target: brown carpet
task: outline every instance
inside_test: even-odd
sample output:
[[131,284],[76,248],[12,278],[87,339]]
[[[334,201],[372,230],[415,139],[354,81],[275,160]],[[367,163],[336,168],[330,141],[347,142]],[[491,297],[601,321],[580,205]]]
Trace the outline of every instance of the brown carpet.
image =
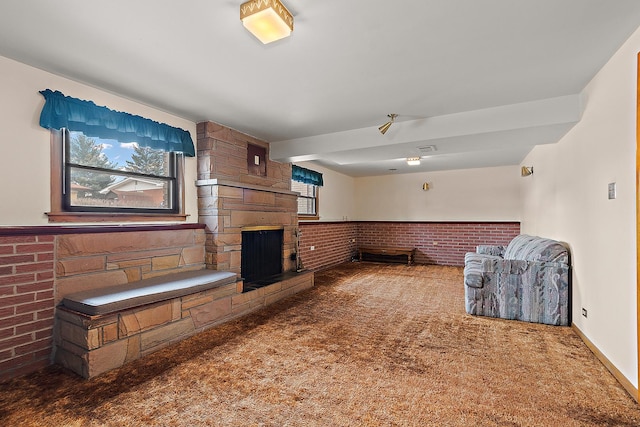
[[468,316],[464,311],[461,268],[352,263],[316,274],[316,287],[242,319],[221,326],[87,382],[56,367],[0,385],[0,425],[75,426],[199,426],[591,426],[640,426],[640,409],[570,328]]

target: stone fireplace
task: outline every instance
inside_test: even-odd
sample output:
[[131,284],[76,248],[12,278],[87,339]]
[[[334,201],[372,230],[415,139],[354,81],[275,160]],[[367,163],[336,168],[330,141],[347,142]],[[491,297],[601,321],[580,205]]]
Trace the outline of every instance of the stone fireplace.
[[[228,270],[243,274],[251,270],[252,280],[259,280],[252,269],[260,270],[266,260],[253,255],[243,260],[243,234],[252,231],[278,230],[282,237],[278,257],[281,263],[280,272],[295,272],[295,232],[297,228],[297,193],[290,191],[291,164],[270,161],[268,157],[268,144],[255,138],[212,122],[202,122],[197,125],[198,178],[197,182],[199,222],[206,225],[206,263],[208,268],[218,270]],[[257,274],[270,274],[271,270]]]

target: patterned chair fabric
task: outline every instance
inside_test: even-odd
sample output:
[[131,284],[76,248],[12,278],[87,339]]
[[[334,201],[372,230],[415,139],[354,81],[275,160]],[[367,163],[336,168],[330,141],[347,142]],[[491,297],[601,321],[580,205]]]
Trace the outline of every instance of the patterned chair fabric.
[[558,241],[527,235],[519,235],[513,239],[507,247],[483,245],[477,247],[476,252],[465,254],[464,282],[466,310],[469,314],[555,325],[570,325],[569,300],[570,296],[569,287],[569,253],[566,247]]

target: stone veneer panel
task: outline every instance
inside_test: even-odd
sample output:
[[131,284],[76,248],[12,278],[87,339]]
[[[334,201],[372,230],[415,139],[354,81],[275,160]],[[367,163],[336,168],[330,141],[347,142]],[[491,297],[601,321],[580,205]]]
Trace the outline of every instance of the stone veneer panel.
[[83,373],[79,374],[86,378],[92,377],[106,371],[111,370],[123,365],[127,359],[127,355],[129,351],[128,342],[126,341],[115,341],[85,354],[86,363],[82,364]]
[[[241,234],[244,227],[280,227],[284,229],[283,271],[295,270],[295,261],[290,260],[291,254],[295,253],[294,232],[297,226],[297,193],[290,192],[291,164],[274,162],[268,159],[268,144],[250,136],[211,122],[204,122],[197,125],[198,141],[198,194],[199,222],[206,225],[206,253],[205,257],[208,268],[220,270],[228,270],[241,273]],[[267,150],[266,167],[266,176],[251,175],[247,165],[247,148],[249,144],[263,147]]]
[[185,318],[175,322],[169,323],[160,327],[141,334],[139,343],[140,345],[140,355],[145,355],[158,350],[172,343],[185,338],[194,334],[196,330],[192,319]]
[[56,305],[66,294],[87,290],[96,289],[106,286],[120,285],[152,277],[166,275],[174,272],[203,269],[205,260],[204,251],[205,232],[202,228],[188,229],[166,229],[155,231],[65,234],[56,238],[56,252],[57,256],[56,269],[57,276],[55,297]]
[[190,309],[190,314],[192,318],[194,326],[197,328],[203,328],[208,324],[213,322],[217,319],[227,317],[231,311],[231,298],[224,298],[204,304],[198,307],[194,307]]
[[171,302],[165,302],[149,308],[138,310],[133,310],[125,314],[120,315],[119,324],[119,337],[125,337],[137,334],[164,324],[169,323],[173,320],[172,306]]
[[[163,230],[163,232],[151,231],[112,233],[100,233],[92,234],[88,233],[64,235],[59,236],[57,244],[57,256],[62,259],[71,258],[76,256],[85,257],[96,254],[102,255],[115,253],[120,254],[143,248],[146,250],[188,246],[195,243],[193,230]],[[140,246],[143,241],[145,246]]]
[[62,277],[57,280],[55,298],[56,306],[66,294],[96,289],[107,286],[123,285],[129,282],[126,272],[123,270],[116,270],[112,271],[104,271],[92,272],[85,275],[78,274],[66,277]]

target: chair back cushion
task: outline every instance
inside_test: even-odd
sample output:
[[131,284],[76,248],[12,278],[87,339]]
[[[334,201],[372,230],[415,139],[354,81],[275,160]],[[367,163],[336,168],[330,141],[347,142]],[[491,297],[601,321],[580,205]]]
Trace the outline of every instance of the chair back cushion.
[[506,248],[503,258],[507,259],[542,262],[556,262],[568,264],[569,258],[567,248],[559,242],[555,240],[521,234],[513,239]]

